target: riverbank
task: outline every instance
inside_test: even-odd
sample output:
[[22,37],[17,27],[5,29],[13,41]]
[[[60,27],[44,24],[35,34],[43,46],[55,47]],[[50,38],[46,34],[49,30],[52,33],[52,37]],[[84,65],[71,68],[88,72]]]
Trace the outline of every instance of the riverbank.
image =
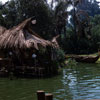
[[[66,54],[65,59],[66,57],[66,60],[70,58],[74,59],[77,58],[78,60],[78,57],[80,61],[81,58],[84,59],[88,60],[88,58],[94,58],[98,56],[98,53],[93,53],[95,54],[83,54],[79,55],[71,54]],[[98,60],[97,58],[96,63],[100,63],[100,57],[98,57]],[[87,62],[88,62],[88,61],[87,60]]]
[[[59,65],[58,66],[56,61],[55,64],[54,62],[52,67],[47,66],[43,67],[38,66],[40,67],[36,66],[38,67],[28,66],[14,66],[14,68],[12,67],[7,67],[8,65],[12,65],[9,63],[4,68],[3,66],[0,70],[0,77],[9,77],[12,81],[13,77],[20,78],[42,78],[51,77],[57,75],[59,71],[58,67]],[[83,55],[79,55],[67,54],[66,56],[66,60],[64,65],[63,63],[59,66],[62,67],[60,66],[65,66],[66,63],[67,65],[68,58],[70,58],[72,56],[80,56],[85,57],[89,56],[87,57],[91,56],[94,57],[98,55],[98,53],[93,53],[95,54]],[[96,63],[100,63],[100,57],[96,62]]]

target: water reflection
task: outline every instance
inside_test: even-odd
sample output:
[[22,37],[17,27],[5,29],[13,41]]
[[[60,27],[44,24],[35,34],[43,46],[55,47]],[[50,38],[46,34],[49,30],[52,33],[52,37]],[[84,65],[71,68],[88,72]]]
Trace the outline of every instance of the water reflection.
[[[62,82],[64,95],[60,96],[59,97],[59,98],[63,96],[63,99],[66,100],[84,99],[100,99],[100,65],[96,64],[79,64],[76,68],[75,66],[70,68],[71,67],[63,69],[63,75],[61,81]],[[59,92],[59,89],[58,90]]]
[[100,99],[100,64],[81,64],[81,63],[76,66],[70,67],[66,67],[62,70],[62,74],[52,78],[44,79],[20,79],[11,81],[8,79],[0,79],[0,100],[34,100],[32,99],[36,100],[36,91],[41,89],[46,91],[47,92],[52,92],[54,95],[54,100],[66,100],[87,99]]

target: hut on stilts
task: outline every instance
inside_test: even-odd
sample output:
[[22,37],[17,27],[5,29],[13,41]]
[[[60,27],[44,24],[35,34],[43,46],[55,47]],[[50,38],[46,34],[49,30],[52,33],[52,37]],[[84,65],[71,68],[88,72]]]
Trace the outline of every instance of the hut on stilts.
[[[31,24],[35,24],[36,22],[37,21],[32,19],[34,18],[29,18],[27,19],[18,25],[13,27],[13,28],[7,30],[6,28],[1,27],[0,32],[0,48],[1,52],[4,52],[4,57],[9,59],[9,63],[3,63],[6,64],[6,71],[8,74],[13,72],[14,75],[18,77],[32,77],[52,75],[52,73],[54,73],[51,62],[55,60],[56,58],[56,56],[54,52],[53,51],[54,48],[57,49],[59,48],[59,46],[56,40],[57,36],[52,39],[52,41],[45,40],[35,33],[31,28]],[[2,64],[0,65],[2,66]],[[2,67],[0,69],[1,70]]]

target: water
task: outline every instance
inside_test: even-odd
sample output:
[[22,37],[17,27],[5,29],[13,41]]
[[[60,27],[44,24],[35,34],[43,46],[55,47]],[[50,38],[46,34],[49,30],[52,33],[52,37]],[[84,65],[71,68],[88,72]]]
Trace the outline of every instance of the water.
[[100,99],[100,64],[79,64],[75,67],[66,67],[62,69],[61,74],[55,77],[46,79],[18,79],[12,80],[12,81],[8,79],[0,78],[0,100],[36,100],[36,91],[41,89],[47,91],[45,92],[50,92],[54,94],[54,100],[65,100],[86,99]]

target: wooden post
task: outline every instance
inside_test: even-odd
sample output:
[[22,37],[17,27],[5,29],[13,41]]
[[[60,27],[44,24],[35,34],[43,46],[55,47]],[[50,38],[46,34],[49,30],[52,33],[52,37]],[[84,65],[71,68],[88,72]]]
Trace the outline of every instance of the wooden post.
[[45,100],[45,92],[43,90],[39,90],[38,92],[37,90],[37,100]]
[[45,95],[45,100],[53,100],[53,95],[50,93],[49,93]]

